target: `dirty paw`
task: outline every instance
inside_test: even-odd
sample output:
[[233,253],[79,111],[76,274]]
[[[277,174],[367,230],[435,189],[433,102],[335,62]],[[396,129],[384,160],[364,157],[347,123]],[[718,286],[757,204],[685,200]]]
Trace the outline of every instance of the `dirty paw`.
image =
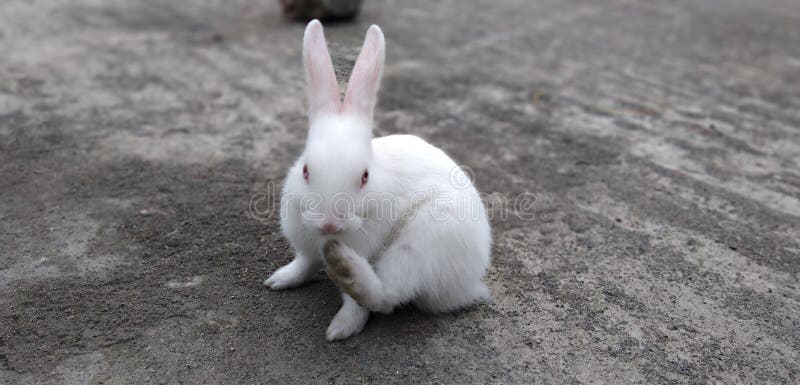
[[359,292],[357,288],[354,275],[356,266],[356,262],[350,253],[354,252],[347,247],[335,240],[331,240],[326,243],[323,248],[323,256],[326,266],[326,273],[337,285],[342,291],[356,298],[360,298]]
[[323,249],[323,255],[325,260],[327,273],[333,280],[351,280],[352,276],[352,268],[345,253],[344,246],[336,240],[330,240],[325,245]]

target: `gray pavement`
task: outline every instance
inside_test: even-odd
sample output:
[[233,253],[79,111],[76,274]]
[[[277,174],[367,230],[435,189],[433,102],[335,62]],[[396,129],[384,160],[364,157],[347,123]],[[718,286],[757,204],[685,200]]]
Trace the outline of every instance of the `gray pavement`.
[[324,276],[297,290],[270,293],[260,282],[292,256],[274,218],[255,220],[248,210],[250,199],[277,183],[302,148],[306,127],[300,51],[303,25],[282,21],[277,1],[225,0],[192,1],[6,0],[0,6],[0,384],[443,383],[608,384],[798,384],[800,375],[800,4],[796,0],[545,1],[368,1],[356,23],[325,26],[336,64],[345,74],[370,23],[380,24],[387,38],[387,65],[378,109],[376,134],[414,133],[437,145],[474,172],[479,190],[494,197],[535,193],[534,218],[494,216],[493,264],[487,279],[495,300],[453,314],[433,316],[409,308],[371,319],[362,335],[342,342],[325,343],[324,330],[340,303],[336,288]]

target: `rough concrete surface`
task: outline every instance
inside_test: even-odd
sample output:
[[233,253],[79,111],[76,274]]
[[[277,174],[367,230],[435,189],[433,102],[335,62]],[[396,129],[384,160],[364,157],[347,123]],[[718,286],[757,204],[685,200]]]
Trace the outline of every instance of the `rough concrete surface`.
[[256,220],[249,212],[250,199],[277,183],[302,148],[307,128],[300,53],[303,25],[281,20],[278,1],[224,0],[190,1],[142,0],[6,0],[0,8],[0,384],[443,383],[608,384],[798,384],[800,378],[800,4],[794,0],[679,0],[667,1],[527,0],[367,1],[356,23],[325,26],[337,67],[351,65],[368,25],[377,22],[387,36],[387,66],[376,118],[376,134],[411,133],[424,137],[473,170],[481,192],[512,197],[528,191],[536,195],[535,218],[494,216],[493,264],[487,279],[495,300],[453,314],[434,316],[409,308],[371,319],[362,335],[342,342],[326,343],[323,332],[340,304],[336,288],[323,276],[300,289],[271,293],[260,282],[292,256],[274,217]]

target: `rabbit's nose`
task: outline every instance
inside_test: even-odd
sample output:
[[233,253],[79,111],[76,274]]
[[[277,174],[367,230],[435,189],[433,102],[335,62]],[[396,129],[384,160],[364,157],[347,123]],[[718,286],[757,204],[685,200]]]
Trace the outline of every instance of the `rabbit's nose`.
[[338,226],[333,223],[325,223],[321,228],[320,230],[323,235],[328,235],[340,233],[342,230],[342,228]]

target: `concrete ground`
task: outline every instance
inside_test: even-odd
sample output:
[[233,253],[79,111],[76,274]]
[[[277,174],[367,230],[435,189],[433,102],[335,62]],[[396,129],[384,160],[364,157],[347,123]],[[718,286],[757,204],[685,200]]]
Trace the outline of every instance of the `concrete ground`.
[[356,24],[326,25],[336,65],[347,72],[369,24],[378,23],[386,33],[388,56],[375,133],[413,133],[426,138],[475,171],[478,189],[495,197],[535,193],[534,217],[495,215],[493,263],[487,278],[495,300],[451,315],[431,316],[409,308],[371,319],[362,335],[342,342],[326,343],[323,332],[340,303],[335,286],[323,276],[298,290],[271,293],[260,282],[292,256],[274,217],[255,219],[248,208],[252,197],[267,193],[302,149],[306,128],[300,50],[303,25],[282,21],[277,1],[225,0],[187,1],[7,0],[0,8],[0,384],[442,383],[609,384],[645,383],[798,384],[800,377],[800,4],[794,0],[714,0],[368,1]]

